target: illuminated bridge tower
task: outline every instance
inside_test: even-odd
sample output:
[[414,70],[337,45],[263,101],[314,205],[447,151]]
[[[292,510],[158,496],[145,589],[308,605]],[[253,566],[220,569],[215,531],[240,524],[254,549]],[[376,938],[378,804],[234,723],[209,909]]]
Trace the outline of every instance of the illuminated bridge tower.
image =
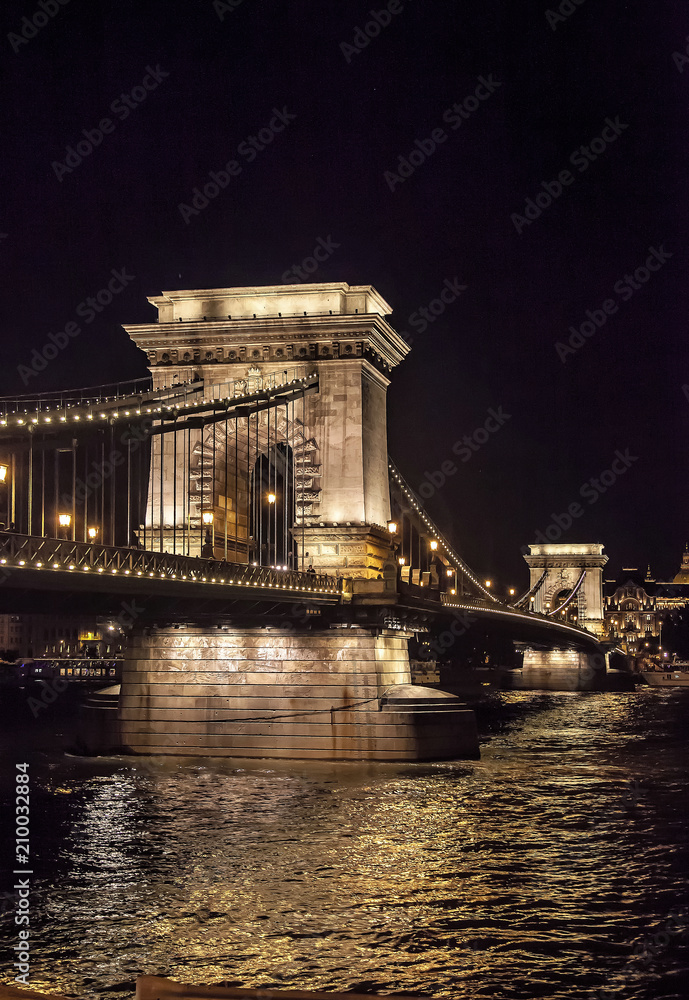
[[544,578],[534,597],[532,610],[541,613],[550,613],[575,620],[583,627],[599,636],[604,634],[603,578],[602,571],[608,560],[601,544],[558,543],[554,544],[533,544],[529,546],[530,553],[524,557],[530,569],[530,587],[534,587]]
[[[529,545],[529,554],[524,556],[530,570],[530,589],[534,590],[529,610],[576,624],[602,638],[604,634],[603,569],[609,559],[603,552],[603,545],[596,543],[553,543]],[[516,685],[527,689],[570,690],[596,689],[604,685],[605,658],[569,649],[538,650],[529,649],[525,652],[523,669]]]
[[[386,394],[391,371],[408,354],[408,346],[386,321],[391,306],[370,286],[326,283],[165,292],[148,300],[158,309],[158,321],[124,328],[147,356],[155,387],[194,380],[196,390],[219,396],[269,386],[285,379],[318,373],[318,390],[285,410],[265,411],[257,421],[239,417],[229,432],[219,424],[153,439],[144,547],[198,555],[204,542],[203,515],[213,526],[215,556],[236,561],[280,562],[290,551],[295,567],[358,578],[376,578],[391,556],[386,525],[390,515],[386,422]],[[270,515],[264,508],[267,495],[277,493],[274,524],[287,526],[268,539]]]
[[[147,355],[155,387],[181,385],[185,406],[196,397],[207,402],[179,431],[174,414],[157,417],[161,434],[151,434],[151,462],[144,532],[144,547],[207,557],[235,562],[286,565],[353,579],[352,591],[378,589],[381,601],[395,601],[396,569],[388,523],[390,512],[386,396],[391,370],[403,360],[409,348],[385,319],[392,309],[372,287],[332,283],[166,292],[149,300],[158,310],[158,322],[125,327],[133,340]],[[185,613],[174,610],[135,622],[125,658],[118,713],[122,749],[137,753],[225,755],[232,757],[410,760],[476,755],[478,745],[473,714],[450,694],[411,685],[408,644],[413,634],[383,608],[367,608],[344,599],[329,611],[312,606],[305,591],[304,602],[280,609]],[[217,422],[207,404],[208,398],[240,398],[228,420],[226,404],[218,404]],[[273,405],[276,386],[288,386],[288,401]],[[207,543],[204,522],[215,534]]]

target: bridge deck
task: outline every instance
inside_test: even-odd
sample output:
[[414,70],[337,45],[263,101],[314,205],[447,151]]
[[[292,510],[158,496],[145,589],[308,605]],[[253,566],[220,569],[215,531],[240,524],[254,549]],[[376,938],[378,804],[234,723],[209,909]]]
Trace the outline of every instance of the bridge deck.
[[[342,581],[314,574],[277,570],[269,567],[153,552],[146,550],[68,541],[3,531],[0,535],[0,580],[4,585],[28,587],[35,589],[75,589],[75,575],[84,581],[76,586],[79,590],[96,586],[100,589],[122,590],[123,581],[144,582],[151,588],[163,581],[180,587],[180,593],[190,585],[202,584],[221,592],[244,593],[253,599],[259,594],[269,593],[272,598],[290,600],[307,598],[315,602],[338,603],[342,594]],[[37,574],[48,575],[54,579],[40,583]],[[110,580],[109,584],[100,579],[94,584],[94,577]],[[132,591],[140,591],[140,587],[131,586]]]

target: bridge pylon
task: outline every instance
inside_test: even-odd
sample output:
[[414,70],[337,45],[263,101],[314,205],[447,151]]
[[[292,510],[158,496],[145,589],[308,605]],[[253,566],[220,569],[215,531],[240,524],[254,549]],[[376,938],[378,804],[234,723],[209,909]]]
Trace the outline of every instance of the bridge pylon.
[[317,375],[317,391],[304,392],[301,399],[236,418],[228,429],[227,422],[205,423],[153,439],[145,532],[155,546],[186,545],[185,554],[199,554],[210,541],[217,557],[228,544],[230,557],[268,564],[288,561],[298,569],[313,567],[316,572],[366,579],[382,576],[392,557],[386,526],[391,514],[388,475],[386,394],[391,371],[408,354],[408,346],[386,321],[392,309],[373,287],[333,283],[170,291],[148,299],[158,309],[158,321],[124,328],[146,354],[155,387],[182,381],[197,386],[200,397],[219,397],[254,384],[258,395],[265,387]]

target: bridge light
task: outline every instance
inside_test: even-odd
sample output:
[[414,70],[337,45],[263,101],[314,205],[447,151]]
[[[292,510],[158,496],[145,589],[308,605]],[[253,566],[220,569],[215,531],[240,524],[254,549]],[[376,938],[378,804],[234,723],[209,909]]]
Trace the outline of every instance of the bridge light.
[[509,594],[510,596],[514,596],[515,594],[515,590],[514,588],[510,588],[509,590]]
[[0,464],[0,483],[5,483],[7,476],[9,470],[7,465]]
[[448,577],[452,577],[454,573],[455,572],[451,569],[450,568],[446,569],[446,576]]
[[485,580],[485,586],[488,588],[490,588],[492,584],[492,581],[490,580]]
[[274,504],[276,501],[276,496],[274,493],[270,493],[266,496],[269,504]]
[[204,525],[211,525],[214,519],[214,515],[212,511],[204,511],[202,514],[202,521]]
[[430,549],[434,551],[437,550],[438,546],[438,541],[434,539],[430,541]]
[[97,536],[99,531],[98,527],[88,527],[88,536],[91,541],[95,540]]
[[398,558],[398,561],[400,566],[404,566],[406,562],[406,561],[405,557],[402,557],[402,556]]
[[397,533],[398,529],[398,525],[394,520],[390,520],[387,524],[388,533],[393,534]]

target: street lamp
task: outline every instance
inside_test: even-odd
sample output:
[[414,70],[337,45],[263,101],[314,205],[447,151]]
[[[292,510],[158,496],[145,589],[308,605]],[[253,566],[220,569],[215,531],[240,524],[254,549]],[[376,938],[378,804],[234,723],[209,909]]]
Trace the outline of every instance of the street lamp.
[[509,594],[510,596],[514,596],[515,594],[515,588],[509,588]]
[[65,538],[67,538],[72,519],[70,514],[64,513],[58,513],[58,522],[59,526],[63,533]]
[[390,534],[396,534],[398,529],[398,525],[394,520],[390,520],[387,524],[387,529]]
[[214,550],[214,530],[213,525],[214,519],[214,515],[212,511],[202,511],[201,517],[203,526],[205,527],[205,536],[201,551],[201,558],[212,558]]
[[438,541],[434,539],[430,541],[430,548],[433,552],[434,551],[438,549]]
[[489,588],[492,586],[492,581],[490,580],[485,580],[485,585],[488,589]]
[[402,557],[402,556],[398,558],[398,562],[400,566],[404,566],[406,562],[406,561],[405,557]]
[[[7,476],[9,471],[9,467],[4,464],[0,464],[0,485],[4,485],[7,481]],[[7,524],[2,525],[3,528],[9,528],[10,514],[9,492],[8,490],[7,513]]]
[[98,527],[88,527],[88,536],[93,543],[98,535],[99,531]]

